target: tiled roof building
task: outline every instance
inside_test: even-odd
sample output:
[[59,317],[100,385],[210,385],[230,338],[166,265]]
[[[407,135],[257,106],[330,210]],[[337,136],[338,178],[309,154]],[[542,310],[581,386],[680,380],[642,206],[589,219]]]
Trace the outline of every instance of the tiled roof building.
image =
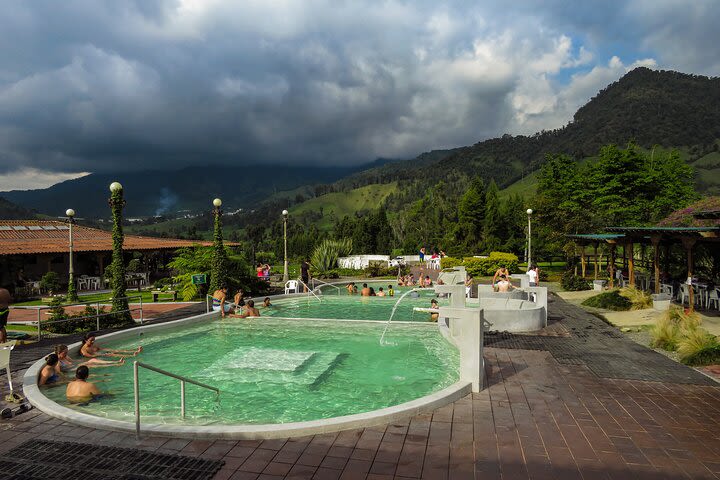
[[[68,227],[67,223],[56,221],[26,220],[0,220],[0,255],[14,255],[46,253],[68,253],[69,247]],[[82,226],[73,225],[73,248],[75,252],[99,252],[112,250],[112,239],[111,232]],[[190,240],[159,238],[125,235],[123,249],[129,251],[156,250],[171,250],[199,244],[204,245],[209,245],[213,243]]]

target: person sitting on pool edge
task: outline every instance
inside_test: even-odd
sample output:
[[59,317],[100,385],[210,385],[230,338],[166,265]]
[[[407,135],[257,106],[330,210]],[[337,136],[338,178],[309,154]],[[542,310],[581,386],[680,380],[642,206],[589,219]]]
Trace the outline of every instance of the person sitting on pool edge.
[[245,304],[243,313],[236,316],[240,318],[257,317],[261,317],[259,310],[255,308],[253,300],[250,300]]
[[233,312],[237,314],[242,312],[242,307],[245,307],[244,292],[242,289],[239,289],[235,295],[234,298],[234,305],[235,307]]
[[95,333],[88,333],[83,338],[83,343],[80,349],[80,353],[83,357],[92,358],[106,356],[119,357],[135,356],[141,352],[142,352],[142,346],[138,346],[138,348],[134,350],[120,349],[107,349],[100,347],[94,343],[95,341]]
[[221,312],[221,317],[224,318],[231,310],[231,306],[227,299],[227,294],[228,290],[227,286],[223,285],[214,292],[212,296],[212,310]]
[[263,302],[263,307],[270,307],[272,306],[271,302],[270,297],[265,297],[264,301]]
[[68,383],[66,391],[66,396],[68,400],[74,403],[79,403],[86,402],[102,394],[95,384],[87,381],[89,374],[89,368],[83,364],[82,366],[78,367],[75,374],[75,380]]

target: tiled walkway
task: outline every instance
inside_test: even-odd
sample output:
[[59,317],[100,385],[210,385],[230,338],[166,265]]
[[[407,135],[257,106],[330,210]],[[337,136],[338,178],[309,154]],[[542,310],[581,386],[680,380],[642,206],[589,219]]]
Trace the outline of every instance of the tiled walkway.
[[[408,479],[413,478],[444,479],[720,479],[720,386],[705,384],[704,377],[697,383],[663,382],[602,377],[586,364],[559,363],[550,350],[525,350],[502,348],[485,348],[488,387],[482,393],[470,395],[430,414],[420,415],[390,425],[301,438],[261,441],[212,441],[159,438],[147,438],[137,442],[133,436],[73,426],[34,411],[0,422],[0,454],[29,438],[49,438],[107,445],[116,445],[225,460],[225,464],[216,479],[312,479]],[[608,352],[626,359],[624,338],[607,346]],[[574,311],[556,301],[550,312],[574,316]],[[582,317],[562,319],[572,331],[573,322],[582,322]],[[572,336],[556,338],[572,341]]]

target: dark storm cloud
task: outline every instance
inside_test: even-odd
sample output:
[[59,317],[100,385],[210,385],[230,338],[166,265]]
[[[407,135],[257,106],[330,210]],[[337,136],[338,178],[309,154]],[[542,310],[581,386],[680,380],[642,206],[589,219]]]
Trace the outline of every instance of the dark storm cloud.
[[[406,157],[426,150],[467,144],[509,131],[527,133],[564,124],[577,106],[649,52],[658,60],[666,50],[669,60],[659,66],[696,69],[703,65],[717,75],[719,65],[702,61],[713,48],[701,39],[714,33],[709,22],[717,20],[717,9],[708,1],[681,8],[679,2],[635,2],[610,9],[584,4],[566,8],[567,2],[519,2],[509,11],[505,1],[478,6],[476,2],[412,2],[252,1],[238,2],[209,0],[97,2],[96,1],[44,1],[4,3],[0,25],[0,175],[19,171],[64,172],[133,170],[202,164],[281,163],[355,163],[379,156]],[[612,49],[612,31],[624,31],[619,60],[595,55]],[[577,72],[570,82],[557,82],[552,79],[567,68]],[[678,27],[657,28],[666,13]],[[636,29],[622,28],[618,24],[633,21]],[[636,43],[641,54],[627,50]],[[677,53],[695,47],[691,55]]]

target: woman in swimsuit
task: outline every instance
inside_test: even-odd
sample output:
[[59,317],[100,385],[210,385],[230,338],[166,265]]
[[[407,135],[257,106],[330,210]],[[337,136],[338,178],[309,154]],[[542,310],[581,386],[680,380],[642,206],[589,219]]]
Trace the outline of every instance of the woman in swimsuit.
[[83,344],[80,349],[80,353],[83,357],[90,358],[103,357],[101,356],[120,357],[135,356],[141,352],[142,352],[142,346],[138,346],[138,348],[134,350],[120,349],[107,349],[100,347],[94,343],[95,341],[95,335],[91,333],[84,335]]
[[230,313],[232,309],[229,302],[227,300],[227,292],[228,290],[226,286],[222,286],[212,294],[212,307],[214,311],[220,311],[223,319],[226,315],[226,314]]
[[46,357],[46,363],[41,370],[39,376],[38,381],[38,385],[46,385],[50,384],[55,383],[60,380],[59,367],[59,360],[57,354],[51,354]]
[[[55,347],[55,353],[58,357],[59,362],[58,363],[59,366],[58,373],[68,372],[75,368],[74,360],[68,355],[68,346],[60,344]],[[77,365],[92,365],[96,367],[113,366],[119,366],[125,363],[124,357],[117,361],[110,361],[97,358],[91,358],[88,360]]]

